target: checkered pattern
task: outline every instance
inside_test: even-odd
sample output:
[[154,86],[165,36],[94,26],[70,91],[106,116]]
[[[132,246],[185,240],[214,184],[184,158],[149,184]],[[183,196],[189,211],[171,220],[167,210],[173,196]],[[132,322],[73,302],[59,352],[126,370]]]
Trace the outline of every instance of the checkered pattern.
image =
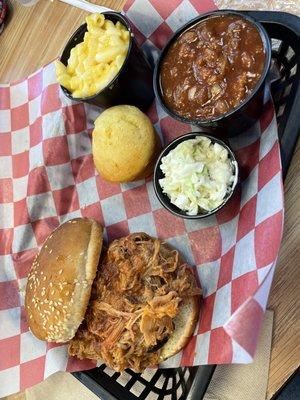
[[[255,350],[259,329],[265,309],[281,238],[283,219],[283,196],[279,147],[273,105],[269,100],[260,121],[248,132],[231,140],[231,144],[237,156],[241,170],[241,182],[235,195],[227,206],[214,216],[201,221],[191,221],[177,218],[161,207],[155,196],[151,179],[121,185],[106,183],[94,169],[91,153],[91,128],[99,110],[81,103],[70,102],[60,91],[55,78],[53,62],[38,71],[27,79],[10,85],[0,86],[0,372],[0,397],[25,388],[39,382],[57,370],[74,370],[91,368],[94,364],[88,361],[80,362],[67,357],[66,347],[41,342],[32,336],[28,329],[23,303],[23,297],[27,274],[34,256],[49,233],[61,223],[76,216],[93,217],[105,226],[105,235],[110,240],[137,231],[144,231],[165,240],[180,250],[188,261],[196,267],[204,294],[202,311],[194,336],[182,353],[165,362],[162,366],[194,365],[214,363],[246,363],[251,361]],[[175,0],[166,2],[155,0],[130,0],[126,6],[126,13],[133,23],[135,34],[140,44],[155,56],[173,31],[200,12],[215,8],[211,0]],[[169,118],[155,102],[148,114],[165,143],[193,128]]]

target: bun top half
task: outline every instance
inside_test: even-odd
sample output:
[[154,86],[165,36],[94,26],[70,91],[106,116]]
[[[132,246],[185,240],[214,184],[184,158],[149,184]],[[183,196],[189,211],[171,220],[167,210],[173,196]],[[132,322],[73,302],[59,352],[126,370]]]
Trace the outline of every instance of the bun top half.
[[84,218],[76,218],[61,225],[47,238],[40,251],[33,263],[28,278],[25,299],[25,305],[29,326],[33,334],[39,339],[56,342],[66,342],[73,338],[84,317],[90,297],[93,281],[96,275],[103,239],[103,230],[99,223],[92,219]]

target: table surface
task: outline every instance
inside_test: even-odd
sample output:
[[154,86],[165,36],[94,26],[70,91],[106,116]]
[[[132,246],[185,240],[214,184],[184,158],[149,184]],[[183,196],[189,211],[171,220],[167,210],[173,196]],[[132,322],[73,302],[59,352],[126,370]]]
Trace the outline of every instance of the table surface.
[[[275,310],[272,349],[267,396],[268,400],[278,391],[295,371],[299,365],[300,342],[296,324],[300,321],[299,310],[299,294],[300,270],[299,266],[300,256],[300,203],[298,194],[300,190],[300,142],[297,147],[285,183],[285,224],[283,240],[270,296],[268,307]],[[11,0],[13,10],[10,14],[10,18],[4,31],[0,36],[0,52],[1,56],[0,71],[0,83],[7,83],[25,77],[58,56],[63,48],[65,41],[80,23],[86,13],[80,10],[57,1],[41,0],[33,7],[22,7],[15,0]],[[121,9],[125,0],[107,0],[100,3],[117,10]]]

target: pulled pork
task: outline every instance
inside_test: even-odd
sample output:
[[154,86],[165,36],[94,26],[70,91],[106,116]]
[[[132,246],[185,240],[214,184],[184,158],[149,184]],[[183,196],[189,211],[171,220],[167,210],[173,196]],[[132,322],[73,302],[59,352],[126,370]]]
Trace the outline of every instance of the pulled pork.
[[171,249],[157,239],[152,238],[144,233],[136,233],[112,242],[105,255],[94,282],[91,299],[84,319],[69,347],[69,354],[81,359],[86,358],[102,360],[110,367],[118,371],[122,371],[126,368],[130,368],[136,371],[141,371],[148,367],[153,367],[158,364],[160,352],[159,348],[161,344],[165,343],[174,330],[173,320],[178,313],[182,302],[188,297],[199,295],[201,291],[198,287],[191,267],[180,261],[178,252]]

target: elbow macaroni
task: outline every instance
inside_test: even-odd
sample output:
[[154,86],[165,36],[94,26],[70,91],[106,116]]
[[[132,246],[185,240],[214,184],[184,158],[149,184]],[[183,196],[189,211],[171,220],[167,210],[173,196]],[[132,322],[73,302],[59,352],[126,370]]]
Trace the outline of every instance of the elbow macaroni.
[[70,56],[66,67],[61,61],[56,61],[56,74],[58,82],[72,93],[73,98],[85,98],[93,95],[105,88],[115,77],[121,68],[125,60],[128,51],[129,43],[129,31],[118,21],[115,25],[111,20],[106,20],[103,14],[96,13],[86,16],[87,27],[87,31],[84,36],[84,40],[71,49]]

